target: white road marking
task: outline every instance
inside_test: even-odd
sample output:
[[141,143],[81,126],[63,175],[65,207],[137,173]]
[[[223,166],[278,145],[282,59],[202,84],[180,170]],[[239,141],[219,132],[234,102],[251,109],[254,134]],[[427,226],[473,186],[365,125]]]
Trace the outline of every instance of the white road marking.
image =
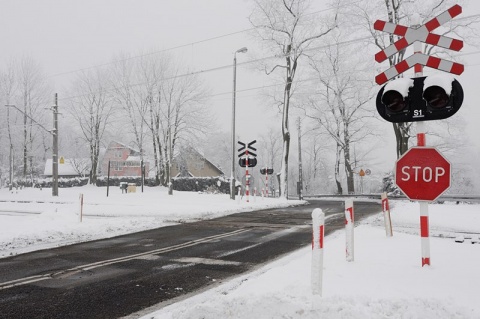
[[249,231],[249,229],[239,229],[231,232],[224,233],[186,242],[168,247],[158,249],[137,254],[97,262],[79,266],[53,273],[50,273],[22,278],[6,282],[0,283],[0,290],[6,289],[18,286],[49,279],[58,278],[72,272],[85,271],[91,270],[97,268],[128,261],[146,256],[164,253],[180,249],[197,245],[203,243],[211,242],[221,238],[232,236]]
[[241,262],[229,261],[222,260],[216,259],[203,258],[193,257],[184,257],[182,258],[176,259],[173,261],[184,263],[207,264],[205,265],[232,265],[237,266],[242,264]]

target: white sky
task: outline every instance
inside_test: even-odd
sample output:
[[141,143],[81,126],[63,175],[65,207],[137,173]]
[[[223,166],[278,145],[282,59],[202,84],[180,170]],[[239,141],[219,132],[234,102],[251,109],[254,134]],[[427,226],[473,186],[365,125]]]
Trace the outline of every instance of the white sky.
[[[234,51],[245,46],[249,47],[248,54],[238,54],[238,64],[256,56],[255,45],[245,32],[237,32],[252,28],[247,18],[251,11],[251,1],[245,0],[179,0],[171,1],[149,0],[84,0],[80,1],[64,0],[0,0],[0,36],[1,42],[0,61],[24,54],[32,56],[44,66],[46,74],[50,75],[58,91],[67,86],[73,71],[109,62],[114,54],[125,52],[136,54],[140,51],[162,50],[188,45],[170,52],[181,58],[195,70],[203,70],[232,64]],[[279,119],[271,108],[263,107],[259,94],[262,90],[240,91],[270,83],[263,77],[243,66],[237,68],[237,134],[246,142],[257,139],[266,131],[267,127],[280,126]],[[210,106],[217,115],[219,128],[230,133],[231,121],[231,111],[232,71],[230,67],[222,70],[206,73],[205,78],[212,90],[213,98]],[[466,67],[463,75],[457,78],[464,85],[466,100],[459,113],[469,121],[468,133],[475,141],[480,132],[477,122],[480,118],[480,109],[472,95],[478,90],[476,73],[480,70],[478,63],[479,53],[463,56]],[[480,3],[471,0],[470,6],[463,6],[462,17],[480,14]],[[386,130],[392,160],[394,160],[394,138],[390,123],[385,122],[380,126]],[[464,48],[461,54],[478,51],[478,48]],[[202,41],[231,33],[235,34],[209,41]],[[293,118],[291,124],[292,132],[295,126]]]

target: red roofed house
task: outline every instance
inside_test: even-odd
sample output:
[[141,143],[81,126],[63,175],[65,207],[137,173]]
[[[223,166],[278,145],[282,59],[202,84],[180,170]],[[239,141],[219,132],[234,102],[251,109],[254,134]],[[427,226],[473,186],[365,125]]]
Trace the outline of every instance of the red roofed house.
[[[108,164],[110,160],[110,176],[141,176],[141,159],[140,152],[122,143],[113,141],[109,144],[102,161],[101,167],[101,171],[103,175],[107,175],[108,169]],[[144,161],[146,175],[149,171],[149,162]]]

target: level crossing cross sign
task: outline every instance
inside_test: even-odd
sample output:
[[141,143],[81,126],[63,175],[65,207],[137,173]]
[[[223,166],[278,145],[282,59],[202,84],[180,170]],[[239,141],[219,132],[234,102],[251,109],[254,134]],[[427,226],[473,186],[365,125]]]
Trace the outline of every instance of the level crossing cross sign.
[[423,147],[411,147],[402,157],[397,160],[395,170],[395,181],[397,185],[410,200],[429,201],[434,201],[444,192],[450,187],[451,173],[451,165],[435,148]]
[[[417,41],[418,41],[452,50],[459,51],[463,48],[463,41],[432,33],[432,31],[451,20],[462,12],[462,6],[455,5],[426,23],[416,28],[409,27],[379,20],[374,23],[374,30],[381,31],[403,37],[375,55],[375,60],[380,63]],[[409,57],[376,76],[375,80],[378,85],[383,84],[414,66],[415,64],[419,64],[454,74],[459,75],[463,73],[464,69],[463,64],[458,63],[427,55],[416,51],[412,56]]]

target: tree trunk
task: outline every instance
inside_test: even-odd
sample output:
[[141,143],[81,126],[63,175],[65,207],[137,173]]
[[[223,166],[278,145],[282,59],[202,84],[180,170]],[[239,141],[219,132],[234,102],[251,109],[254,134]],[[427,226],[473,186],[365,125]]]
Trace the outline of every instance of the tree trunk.
[[291,46],[288,44],[286,52],[286,82],[284,92],[284,97],[282,117],[282,127],[283,145],[283,149],[281,169],[281,185],[278,187],[284,191],[278,195],[288,199],[288,167],[289,151],[290,143],[289,120],[289,111],[291,92],[290,92],[293,80],[293,76],[295,72],[297,64],[294,62],[292,66],[292,61],[290,56],[291,50]]
[[350,149],[348,144],[347,144],[344,149],[345,170],[347,178],[347,190],[348,194],[353,194],[355,193],[354,184],[354,178],[353,169],[351,165],[350,158]]
[[26,116],[27,108],[25,103],[24,110],[24,134],[23,157],[23,178],[26,179],[27,173],[27,156],[28,158],[27,149],[27,135],[28,137],[27,128],[27,114]]
[[342,149],[340,144],[338,142],[336,145],[336,150],[335,169],[335,180],[337,188],[337,194],[339,194],[339,195],[343,194],[343,190],[341,185],[340,174],[340,158]]
[[393,123],[394,133],[395,131],[396,142],[396,146],[397,158],[400,158],[408,149],[409,137],[410,137],[408,133],[409,132],[409,128],[407,123]]

